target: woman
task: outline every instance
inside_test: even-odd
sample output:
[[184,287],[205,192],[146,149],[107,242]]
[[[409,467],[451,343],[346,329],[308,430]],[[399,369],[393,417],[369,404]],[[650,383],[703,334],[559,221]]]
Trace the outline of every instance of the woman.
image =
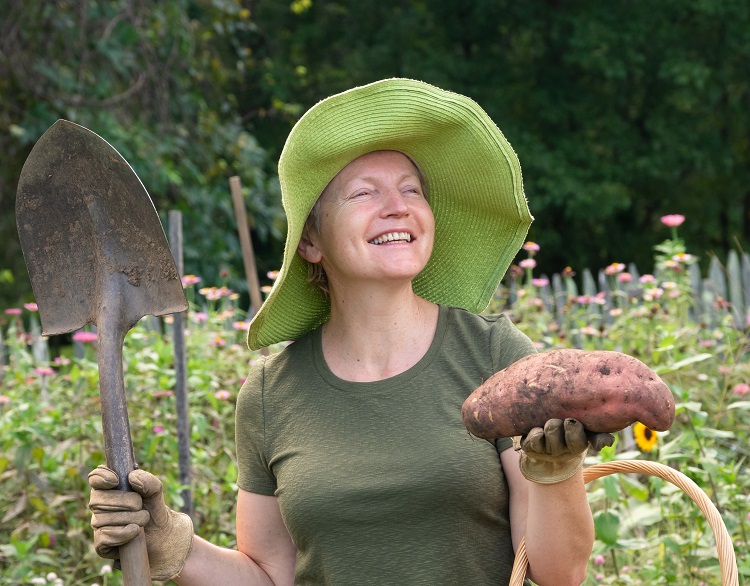
[[248,341],[252,350],[291,339],[294,343],[254,367],[238,397],[236,437],[238,462],[237,551],[216,547],[193,535],[190,519],[165,507],[158,478],[137,469],[128,478],[144,503],[123,501],[137,497],[109,490],[117,483],[113,472],[100,467],[90,475],[95,544],[100,555],[117,558],[117,548],[145,526],[153,577],[189,584],[507,584],[517,543],[525,535],[531,578],[539,584],[581,584],[593,542],[593,524],[580,470],[589,444],[586,430],[575,420],[552,420],[523,439],[502,438],[493,443],[470,438],[461,421],[462,400],[492,374],[536,350],[506,317],[479,317],[524,239],[531,220],[524,196],[517,157],[487,114],[470,99],[414,80],[388,79],[332,96],[310,109],[291,132],[278,165],[288,229],[284,260],[275,287],[251,324]]

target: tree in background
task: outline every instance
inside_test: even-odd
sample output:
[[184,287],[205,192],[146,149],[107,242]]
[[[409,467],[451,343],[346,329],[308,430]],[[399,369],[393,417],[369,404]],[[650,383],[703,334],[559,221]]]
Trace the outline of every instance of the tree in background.
[[[221,268],[243,271],[227,187],[227,177],[239,173],[247,190],[248,207],[253,217],[261,274],[280,264],[283,230],[274,165],[289,129],[305,109],[329,94],[391,75],[417,78],[472,96],[491,114],[519,154],[532,213],[537,217],[529,237],[543,246],[539,270],[554,273],[569,265],[596,269],[613,262],[636,262],[643,271],[651,270],[652,246],[662,239],[658,217],[677,212],[689,217],[682,231],[692,250],[723,255],[733,246],[746,247],[750,221],[750,58],[750,5],[744,0],[639,0],[610,2],[546,0],[519,2],[508,0],[174,0],[169,2],[0,0],[5,19],[0,24],[0,145],[0,236],[9,244],[0,250],[0,266],[25,279],[13,223],[13,199],[20,168],[34,141],[60,116],[82,123],[111,141],[135,167],[162,214],[170,207],[185,210],[186,268],[216,283]],[[242,289],[240,277],[231,284]]]
[[[273,83],[275,95],[308,106],[329,93],[388,76],[415,77],[469,95],[485,107],[518,152],[524,172],[526,193],[536,219],[530,237],[544,247],[539,267],[554,273],[567,265],[597,269],[615,261],[633,262],[650,270],[652,246],[661,239],[659,216],[679,212],[689,217],[683,232],[693,249],[724,255],[731,246],[747,246],[750,222],[750,57],[750,4],[742,0],[643,0],[614,2],[478,0],[463,2],[433,0],[332,2],[316,0],[298,0],[294,2],[257,2],[256,23],[268,33],[259,49],[266,56],[268,85]],[[285,131],[275,121],[256,129],[257,136],[271,135],[276,144]]]
[[[256,220],[256,239],[275,256],[284,231],[274,166],[241,121],[235,95],[247,82],[243,38],[255,28],[248,11],[236,2],[209,2],[174,0],[169,2],[16,0],[4,8],[0,31],[0,148],[0,233],[5,244],[0,250],[0,267],[16,275],[15,294],[31,294],[15,228],[14,203],[16,186],[23,163],[37,138],[60,117],[86,126],[113,144],[134,167],[164,219],[169,208],[184,211],[185,266],[218,284],[220,269],[241,270],[242,264],[228,183],[230,175],[241,176],[250,213]],[[237,278],[235,286],[241,290],[245,279]],[[264,263],[275,269],[275,259]]]

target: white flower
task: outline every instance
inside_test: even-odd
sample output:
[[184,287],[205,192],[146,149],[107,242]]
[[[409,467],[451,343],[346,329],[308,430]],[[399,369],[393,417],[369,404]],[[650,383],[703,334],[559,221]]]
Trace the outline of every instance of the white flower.
[[112,569],[111,565],[107,564],[106,564],[101,567],[100,572],[101,575],[111,574],[113,570]]

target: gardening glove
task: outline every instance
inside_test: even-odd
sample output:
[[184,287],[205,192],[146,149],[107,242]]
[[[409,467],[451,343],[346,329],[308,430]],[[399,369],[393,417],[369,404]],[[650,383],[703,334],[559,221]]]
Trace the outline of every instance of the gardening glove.
[[550,419],[545,423],[544,428],[536,427],[523,437],[517,436],[514,440],[514,446],[520,453],[520,470],[527,479],[540,484],[551,484],[563,481],[573,476],[582,468],[589,446],[597,451],[606,446],[612,445],[614,438],[613,434],[588,432],[580,422],[575,419],[569,418],[564,420],[560,419]]
[[139,468],[129,473],[128,480],[134,492],[116,491],[119,481],[118,475],[112,470],[104,466],[99,466],[88,475],[91,492],[89,506],[92,513],[91,525],[94,529],[94,543],[96,551],[102,558],[119,559],[119,547],[133,539],[144,528],[151,575],[151,579],[161,581],[173,578],[180,573],[190,552],[193,539],[193,526],[191,518],[186,514],[173,511],[165,505],[161,481],[155,476]]

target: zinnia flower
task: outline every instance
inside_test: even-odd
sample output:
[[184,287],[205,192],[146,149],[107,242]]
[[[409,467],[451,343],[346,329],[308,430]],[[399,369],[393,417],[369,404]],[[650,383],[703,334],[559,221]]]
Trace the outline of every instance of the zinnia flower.
[[613,263],[606,267],[604,271],[606,275],[613,275],[621,273],[625,270],[626,266],[622,263]]
[[35,302],[31,302],[29,303],[25,303],[24,306],[28,311],[38,311],[38,306]]
[[183,287],[187,287],[195,285],[201,282],[203,280],[198,276],[191,274],[189,274],[182,277],[182,283]]
[[685,220],[685,216],[678,214],[670,214],[661,217],[661,222],[665,225],[669,227],[677,227],[681,225]]
[[633,423],[632,429],[635,441],[638,447],[641,451],[648,452],[652,451],[658,445],[658,434],[640,422]]
[[737,383],[733,388],[733,393],[739,396],[744,396],[750,393],[750,386],[746,383]]
[[526,251],[532,253],[532,254],[537,252],[540,250],[540,246],[536,243],[532,242],[529,241],[524,244],[522,248]]
[[22,311],[20,308],[9,308],[4,310],[5,315],[9,315],[16,316],[21,315]]
[[526,269],[532,269],[536,267],[536,262],[535,260],[531,258],[527,258],[520,261],[519,264],[520,267]]
[[223,400],[227,400],[231,397],[231,393],[227,390],[221,390],[217,391],[214,395],[216,399]]

